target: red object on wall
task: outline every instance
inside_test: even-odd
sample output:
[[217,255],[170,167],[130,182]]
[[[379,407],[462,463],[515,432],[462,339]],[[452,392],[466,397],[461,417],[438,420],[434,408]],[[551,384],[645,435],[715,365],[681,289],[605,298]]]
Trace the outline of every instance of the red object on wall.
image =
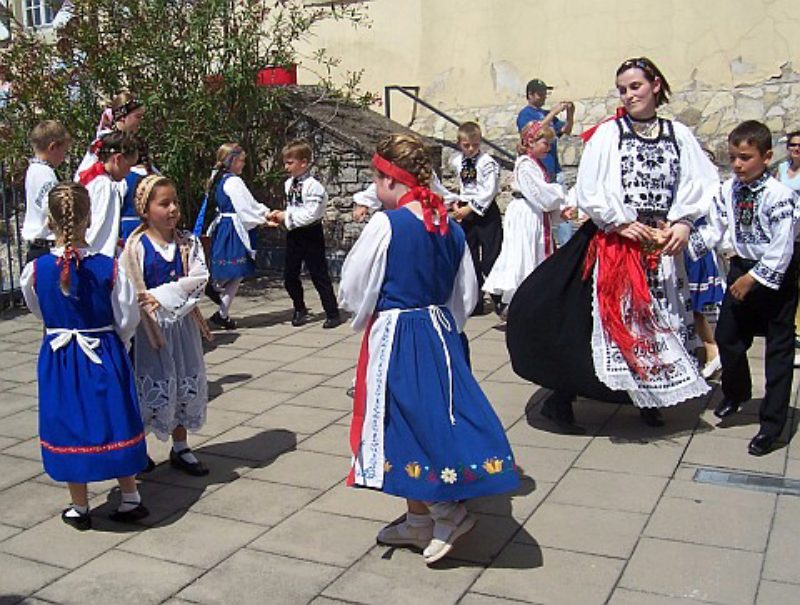
[[297,84],[297,66],[294,64],[284,67],[274,66],[270,66],[260,70],[257,75],[256,83],[260,86],[280,86]]

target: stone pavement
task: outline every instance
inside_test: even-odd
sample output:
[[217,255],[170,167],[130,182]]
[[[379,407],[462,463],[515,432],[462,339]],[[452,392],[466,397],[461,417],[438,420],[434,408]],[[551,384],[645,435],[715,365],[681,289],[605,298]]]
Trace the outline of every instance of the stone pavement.
[[[104,519],[119,499],[112,482],[92,485],[95,531],[79,533],[63,524],[57,515],[67,501],[67,490],[42,474],[37,438],[35,361],[42,333],[37,321],[26,313],[0,318],[0,603],[315,603],[419,603],[489,605],[518,602],[631,605],[665,605],[687,599],[709,604],[800,603],[800,498],[693,482],[696,467],[718,467],[800,480],[800,447],[798,440],[760,460],[746,455],[746,445],[758,425],[752,402],[723,430],[703,401],[665,411],[666,428],[649,430],[630,407],[578,402],[577,418],[591,430],[587,437],[556,435],[537,412],[543,392],[516,377],[509,365],[502,332],[493,316],[473,319],[468,326],[474,370],[504,425],[526,476],[519,494],[470,502],[479,519],[477,527],[434,569],[427,568],[418,553],[375,545],[378,528],[402,514],[403,501],[381,494],[347,488],[349,400],[344,391],[350,385],[360,340],[346,325],[326,332],[318,321],[299,329],[289,326],[288,300],[279,288],[237,298],[234,310],[242,326],[237,332],[220,333],[206,356],[212,395],[207,426],[189,440],[213,472],[206,478],[190,478],[163,464],[142,479],[141,492],[153,515],[141,526],[121,526]],[[150,439],[151,453],[158,463],[167,459],[168,445]],[[761,347],[753,355],[761,386]],[[316,294],[310,291],[307,299],[318,307]]]

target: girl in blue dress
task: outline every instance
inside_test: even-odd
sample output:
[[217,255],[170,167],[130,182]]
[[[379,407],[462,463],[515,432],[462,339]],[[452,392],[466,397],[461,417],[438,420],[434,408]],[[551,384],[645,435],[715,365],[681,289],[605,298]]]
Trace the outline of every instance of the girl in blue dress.
[[463,500],[514,491],[519,480],[510,447],[497,416],[470,371],[460,334],[478,298],[477,280],[462,228],[448,219],[443,200],[427,189],[433,170],[422,141],[411,135],[390,135],[379,144],[373,162],[377,194],[387,211],[373,216],[345,261],[340,288],[341,306],[355,313],[353,328],[366,329],[357,370],[351,438],[353,463],[347,484],[376,489],[407,499],[408,512],[403,523],[388,526],[379,533],[378,542],[397,546],[410,545],[422,548],[426,563],[431,564],[448,554],[457,539],[473,528],[476,519],[467,512]]
[[176,229],[180,214],[176,190],[172,181],[162,175],[148,175],[138,184],[134,202],[143,223],[129,236],[121,261],[134,284],[142,311],[142,320],[136,334],[134,347],[135,373],[140,406],[146,432],[153,432],[159,440],[165,441],[171,437],[173,442],[169,458],[172,466],[195,476],[208,475],[208,469],[192,452],[188,444],[188,431],[196,432],[205,424],[208,395],[206,371],[201,337],[211,338],[197,304],[209,277],[202,246],[193,234]]
[[254,228],[267,224],[268,208],[255,200],[241,177],[246,161],[246,154],[240,145],[233,143],[225,143],[218,149],[216,163],[207,190],[207,205],[204,216],[213,219],[205,234],[211,238],[211,277],[213,287],[219,292],[221,301],[218,311],[210,318],[211,322],[227,330],[236,329],[236,324],[229,316],[230,307],[243,279],[255,273],[255,253],[253,246]]
[[134,200],[137,186],[145,176],[159,172],[153,168],[149,155],[149,147],[142,137],[136,136],[137,145],[139,152],[139,160],[124,179],[122,183],[122,205],[120,215],[119,237],[123,245],[136,228],[142,223],[136,208]]
[[61,183],[50,192],[48,202],[49,224],[58,239],[51,253],[27,264],[22,277],[22,289],[28,308],[44,322],[46,330],[38,360],[39,423],[42,458],[45,470],[52,479],[68,483],[72,504],[62,512],[62,520],[81,531],[91,528],[87,490],[87,482],[117,478],[122,492],[122,504],[110,517],[118,521],[135,521],[148,515],[137,490],[135,475],[147,466],[145,436],[137,402],[134,379],[126,348],[139,320],[135,294],[121,266],[113,259],[88,248],[85,237],[90,215],[89,194],[81,184]]

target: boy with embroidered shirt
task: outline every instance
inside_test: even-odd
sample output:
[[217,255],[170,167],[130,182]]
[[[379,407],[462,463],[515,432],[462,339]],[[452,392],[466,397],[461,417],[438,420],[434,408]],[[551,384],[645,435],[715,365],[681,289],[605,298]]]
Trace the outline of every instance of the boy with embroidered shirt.
[[26,209],[21,236],[28,244],[26,263],[48,253],[55,242],[55,237],[47,223],[48,205],[48,194],[59,181],[54,169],[64,162],[65,157],[71,146],[71,136],[60,122],[52,120],[45,120],[36,125],[30,133],[30,140],[35,156],[30,159],[25,179]]
[[724,242],[734,253],[728,278],[729,287],[724,297],[715,334],[722,362],[722,389],[724,398],[714,411],[716,417],[725,418],[735,413],[741,404],[752,397],[752,385],[747,354],[755,334],[766,334],[765,370],[766,376],[765,394],[759,409],[760,429],[747,448],[751,455],[760,456],[770,452],[781,433],[787,418],[793,375],[794,343],[794,317],[798,301],[798,258],[795,248],[799,199],[791,190],[771,176],[768,170],[772,157],[772,139],[770,130],[762,123],[752,120],[741,123],[729,135],[729,154],[734,176],[723,184],[721,194],[712,206],[707,225],[691,235],[690,252],[694,259]]
[[326,317],[323,328],[327,329],[334,328],[342,323],[336,298],[332,285],[325,256],[325,244],[322,223],[327,203],[327,192],[320,182],[307,173],[312,159],[312,150],[309,144],[302,140],[295,140],[284,146],[282,151],[284,167],[291,177],[285,181],[286,210],[276,210],[270,213],[268,225],[273,226],[284,224],[288,231],[286,242],[286,258],[284,272],[284,285],[293,302],[294,311],[291,324],[296,327],[306,324],[309,313],[304,301],[304,294],[300,277],[301,267],[304,262],[322,302]]
[[[453,217],[459,221],[464,231],[475,268],[480,290],[486,277],[490,272],[500,252],[502,241],[502,219],[495,198],[498,192],[500,167],[497,162],[480,148],[482,134],[479,125],[474,122],[465,122],[458,128],[457,141],[460,151],[452,156],[450,163],[453,170],[458,176],[459,194],[446,196],[447,200],[454,202]],[[480,298],[473,313],[483,314],[483,302]],[[499,297],[493,297],[496,309],[500,302]]]

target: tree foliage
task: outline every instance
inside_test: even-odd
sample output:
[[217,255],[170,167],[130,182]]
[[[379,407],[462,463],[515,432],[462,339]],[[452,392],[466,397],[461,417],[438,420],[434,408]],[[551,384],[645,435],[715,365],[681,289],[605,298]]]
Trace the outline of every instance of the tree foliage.
[[[93,136],[101,112],[113,95],[128,89],[146,104],[143,132],[159,169],[176,180],[182,199],[190,206],[197,205],[217,147],[225,141],[239,141],[248,153],[249,178],[261,186],[269,183],[276,150],[282,146],[292,118],[284,88],[257,86],[257,72],[267,66],[301,63],[316,72],[323,84],[332,89],[331,73],[338,61],[319,48],[309,56],[299,56],[298,48],[311,40],[315,24],[326,19],[337,19],[357,25],[366,23],[362,8],[347,2],[308,3],[299,0],[75,0],[75,17],[49,42],[13,23],[13,44],[0,51],[0,64],[12,86],[12,97],[0,111],[0,161],[17,168],[29,154],[27,134],[39,119],[60,119],[75,137],[74,155],[81,156]],[[367,101],[368,95],[358,96],[359,72],[350,72],[339,94]]]

